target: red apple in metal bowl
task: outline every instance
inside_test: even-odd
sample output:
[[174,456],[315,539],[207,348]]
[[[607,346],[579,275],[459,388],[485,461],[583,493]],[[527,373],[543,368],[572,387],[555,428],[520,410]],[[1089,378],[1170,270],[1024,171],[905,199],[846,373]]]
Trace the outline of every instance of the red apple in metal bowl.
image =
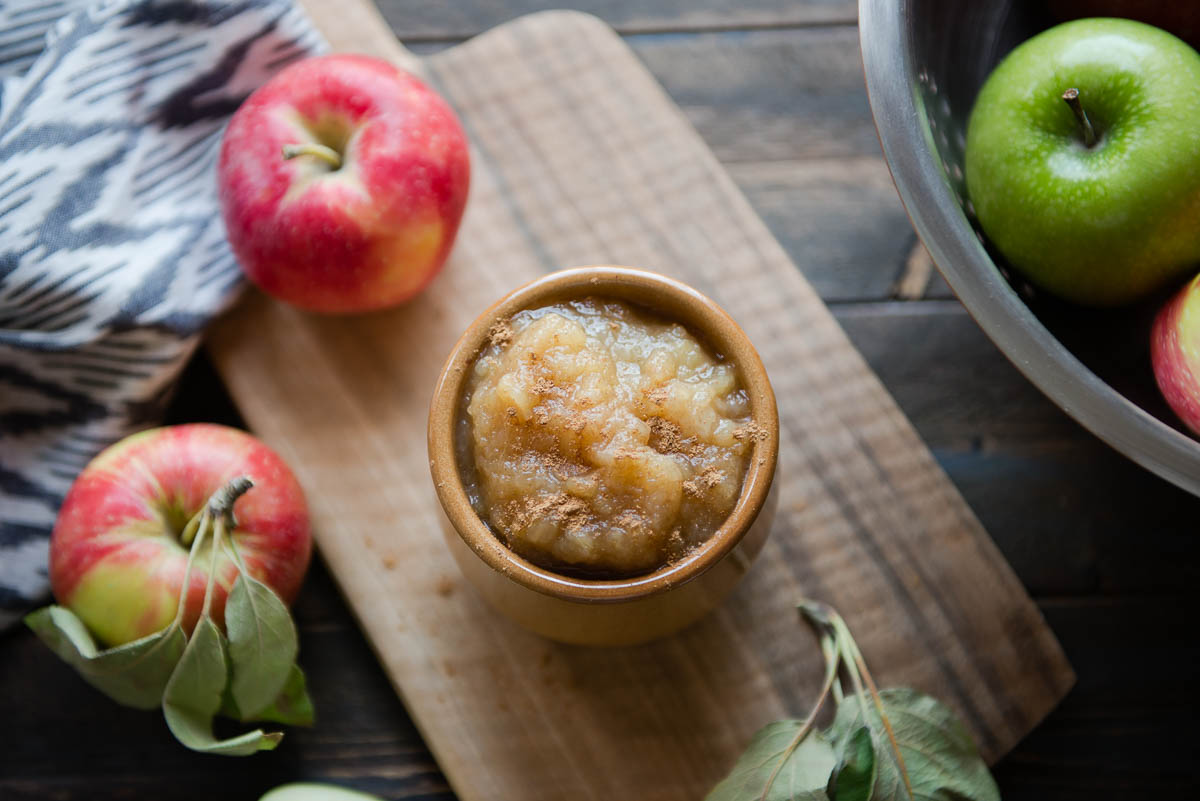
[[226,231],[236,257],[246,275],[264,291],[290,304],[312,311],[331,313],[361,312],[398,305],[414,296],[432,280],[449,255],[466,204],[470,171],[467,139],[454,112],[440,96],[414,76],[385,61],[364,56],[336,55],[307,59],[290,65],[252,94],[233,116],[223,138],[218,167],[218,190]]
[[1200,276],[1197,276],[1169,300],[1155,318],[1151,336],[1151,358],[1156,381],[1168,404],[1190,430],[1200,436]]
[[[237,499],[232,509],[237,526],[229,533],[249,572],[290,604],[298,591],[309,562],[312,547],[309,515],[302,489],[288,467],[276,453],[246,432],[212,424],[192,424],[147,430],[124,439],[103,451],[82,471],[64,499],[52,536],[50,550],[50,579],[57,602],[73,611],[102,643],[114,647],[162,630],[178,613],[194,524],[211,497],[235,479],[248,476],[254,486]],[[189,576],[182,625],[189,634],[200,615],[211,564],[216,564],[211,616],[221,626],[226,597],[239,572],[233,559],[224,551],[211,561],[211,538],[201,545]]]

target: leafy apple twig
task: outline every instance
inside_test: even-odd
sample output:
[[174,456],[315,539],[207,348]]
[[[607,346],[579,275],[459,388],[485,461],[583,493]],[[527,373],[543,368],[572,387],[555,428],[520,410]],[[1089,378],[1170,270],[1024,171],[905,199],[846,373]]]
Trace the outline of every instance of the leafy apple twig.
[[[219,714],[243,721],[262,720],[294,725],[311,725],[315,717],[302,672],[295,662],[298,646],[297,631],[286,606],[270,587],[253,577],[233,538],[233,504],[254,485],[250,478],[238,477],[217,491],[185,528],[180,539],[189,549],[176,615],[166,628],[133,642],[101,651],[83,622],[72,611],[56,605],[37,610],[26,617],[26,623],[61,658],[73,666],[85,680],[120,704],[147,710],[161,705],[169,729],[180,742],[192,750],[229,755],[246,755],[276,747],[283,734],[258,729],[223,740],[212,735],[213,719]],[[183,624],[195,561],[207,546],[209,563],[201,614],[189,638]],[[211,616],[217,574],[222,554],[229,557],[239,572],[225,602],[224,616],[226,636]]]
[[[963,801],[999,801],[999,792],[965,727],[948,708],[932,698],[907,688],[878,689],[861,653],[842,617],[822,602],[802,601],[798,608],[817,632],[826,664],[825,677],[817,701],[805,719],[777,721],[759,730],[728,776],[710,792],[705,801],[919,801],[954,798]],[[830,696],[838,705],[831,726],[823,731],[815,727],[816,718]]]

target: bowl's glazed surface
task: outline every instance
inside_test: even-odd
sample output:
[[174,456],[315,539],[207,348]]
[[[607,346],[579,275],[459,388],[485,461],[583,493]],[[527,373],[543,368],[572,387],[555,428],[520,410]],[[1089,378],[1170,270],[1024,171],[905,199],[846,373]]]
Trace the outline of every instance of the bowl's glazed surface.
[[1150,321],[1163,296],[1120,310],[1092,310],[1068,306],[1031,289],[992,251],[974,225],[963,179],[963,159],[967,121],[977,92],[993,68],[1017,44],[1054,24],[1040,3],[939,0],[859,0],[859,26],[868,94],[883,150],[900,195],[915,228],[951,288],[992,341],[1046,395],[1080,423],[1133,460],[1192,493],[1200,496],[1200,444],[1188,436],[1163,402],[1154,384],[1148,353]]
[[[565,270],[540,278],[503,298],[476,319],[453,348],[436,387],[430,411],[429,450],[431,472],[444,515],[444,533],[452,553],[466,577],[493,607],[527,628],[549,638],[577,644],[620,645],[642,642],[677,631],[712,610],[743,576],[766,540],[777,504],[774,477],[778,455],[779,427],[774,395],[762,363],[743,331],[715,303],[686,285],[652,273],[621,267],[600,266]],[[737,365],[753,418],[767,434],[754,443],[740,496],[728,518],[709,539],[685,557],[647,574],[615,580],[592,580],[558,574],[527,561],[506,547],[477,515],[464,488],[455,443],[466,376],[495,323],[509,318],[516,312],[584,296],[608,297],[639,305],[683,324],[699,339]]]

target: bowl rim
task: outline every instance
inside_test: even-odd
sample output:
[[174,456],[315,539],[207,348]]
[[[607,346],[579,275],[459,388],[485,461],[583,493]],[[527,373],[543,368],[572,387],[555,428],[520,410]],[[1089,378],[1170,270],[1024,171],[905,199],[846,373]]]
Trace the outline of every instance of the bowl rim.
[[1195,495],[1200,495],[1200,443],[1165,424],[1123,396],[1093,373],[1042,324],[995,267],[943,176],[916,85],[917,70],[906,20],[911,16],[911,0],[859,0],[860,44],[869,103],[884,156],[909,219],[948,284],[975,321],[1020,372],[1072,418],[1134,462]]
[[[729,554],[752,526],[765,503],[775,475],[778,454],[779,424],[775,397],[762,361],[744,331],[714,301],[686,284],[656,273],[618,265],[596,265],[567,269],[544,275],[508,293],[478,316],[454,345],[440,374],[430,406],[428,444],[431,473],[438,499],[451,525],[465,543],[484,563],[505,577],[533,591],[563,600],[586,603],[610,603],[636,600],[667,591],[699,577]],[[588,295],[615,298],[646,307],[682,323],[703,342],[737,365],[749,399],[752,419],[767,431],[768,437],[755,441],[739,498],[726,520],[705,542],[682,559],[645,574],[622,579],[594,580],[562,575],[533,564],[506,547],[471,507],[458,470],[455,442],[459,403],[469,370],[495,323],[525,309]]]

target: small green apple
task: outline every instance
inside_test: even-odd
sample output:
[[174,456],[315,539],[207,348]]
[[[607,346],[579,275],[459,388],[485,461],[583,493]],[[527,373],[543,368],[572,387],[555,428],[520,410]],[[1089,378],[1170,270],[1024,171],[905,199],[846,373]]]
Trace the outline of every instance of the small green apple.
[[1033,283],[1062,298],[1086,305],[1111,306],[1134,301],[1181,277],[1200,261],[1200,54],[1179,39],[1150,25],[1120,19],[1088,19],[1065,23],[1040,34],[1013,50],[988,78],[977,99],[968,124],[965,165],[968,193],[980,225],[997,249]]
[[286,784],[272,789],[262,796],[258,801],[383,801],[376,796],[330,784],[299,782]]

